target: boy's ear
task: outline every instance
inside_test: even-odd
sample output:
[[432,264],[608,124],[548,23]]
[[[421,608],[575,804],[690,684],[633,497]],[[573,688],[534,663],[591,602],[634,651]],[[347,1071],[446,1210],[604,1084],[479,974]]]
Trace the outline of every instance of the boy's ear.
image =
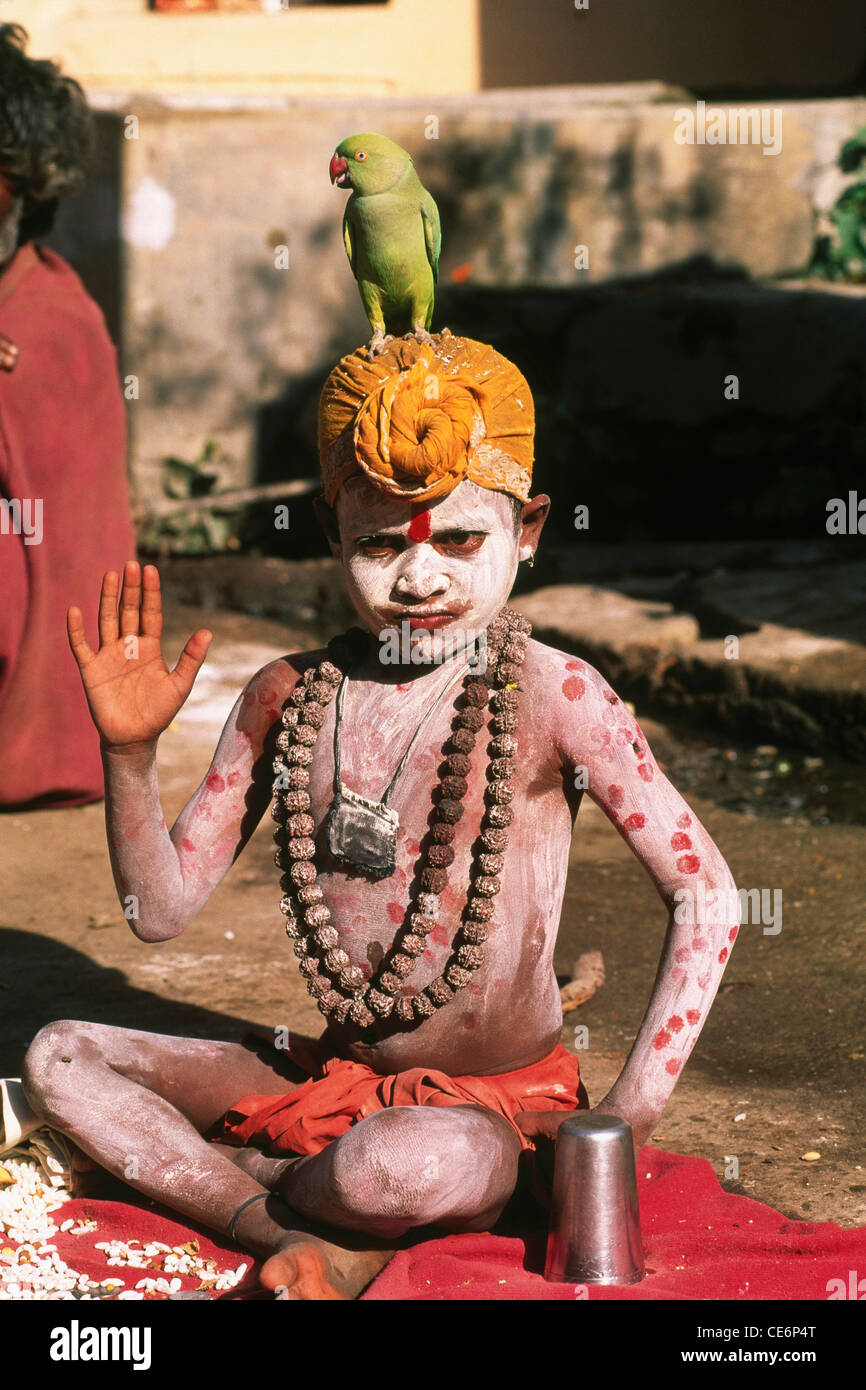
[[[529,554],[534,554],[539,542],[541,532],[550,510],[551,500],[547,494],[540,494],[524,504],[520,537],[520,559],[527,558]],[[528,550],[526,557],[522,553],[524,549]]]
[[340,553],[340,537],[335,510],[325,502],[324,496],[320,494],[313,498],[313,507],[314,513],[325,535],[333,556],[337,558]]

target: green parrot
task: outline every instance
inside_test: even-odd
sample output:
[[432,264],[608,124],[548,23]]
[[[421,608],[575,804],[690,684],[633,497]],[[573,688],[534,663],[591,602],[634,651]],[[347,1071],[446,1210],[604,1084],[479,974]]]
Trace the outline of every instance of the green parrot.
[[346,137],[337,147],[329,165],[332,184],[353,190],[344,211],[343,234],[345,248],[373,333],[367,350],[370,357],[377,355],[397,332],[429,343],[441,242],[440,218],[435,200],[420,182],[409,153],[387,137],[369,132]]

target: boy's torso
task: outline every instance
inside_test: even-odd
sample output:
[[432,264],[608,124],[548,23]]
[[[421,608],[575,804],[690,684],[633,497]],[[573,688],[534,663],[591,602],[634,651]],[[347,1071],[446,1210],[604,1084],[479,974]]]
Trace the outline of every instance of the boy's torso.
[[[391,1033],[372,1045],[357,1041],[357,1031],[331,1028],[340,1052],[385,1073],[426,1065],[454,1075],[508,1072],[545,1057],[561,1036],[561,1007],[553,967],[553,954],[567,870],[569,845],[579,797],[563,774],[549,733],[538,719],[538,683],[543,680],[544,654],[551,650],[531,641],[523,671],[511,823],[497,897],[493,899],[495,929],[484,944],[484,961],[467,987],[417,1027]],[[349,680],[340,734],[341,774],[344,786],[373,801],[381,797],[423,715],[435,704],[388,802],[399,816],[395,873],[380,880],[335,861],[327,847],[327,820],[334,793],[333,739],[336,708],[333,700],[316,744],[310,780],[311,812],[316,822],[316,868],[343,951],[370,977],[407,920],[420,885],[416,873],[420,845],[428,831],[461,679],[445,690],[453,662],[401,683]],[[487,776],[489,731],[478,733],[461,818],[453,842],[455,854],[428,947],[405,986],[413,993],[440,975],[448,963],[466,899],[473,845],[479,833]]]

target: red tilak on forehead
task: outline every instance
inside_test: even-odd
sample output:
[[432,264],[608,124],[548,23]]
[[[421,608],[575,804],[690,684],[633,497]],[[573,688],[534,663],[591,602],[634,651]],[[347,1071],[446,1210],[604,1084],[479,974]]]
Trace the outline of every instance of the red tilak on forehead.
[[408,530],[408,537],[415,542],[429,539],[431,532],[430,510],[421,503],[412,507],[412,518]]

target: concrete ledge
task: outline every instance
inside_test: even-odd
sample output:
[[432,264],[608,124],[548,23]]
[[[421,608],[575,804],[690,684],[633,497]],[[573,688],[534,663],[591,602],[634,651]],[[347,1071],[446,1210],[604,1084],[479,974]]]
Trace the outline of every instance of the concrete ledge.
[[[729,638],[698,638],[699,625],[692,615],[675,614],[670,605],[601,592],[591,588],[567,585],[544,589],[517,598],[513,604],[531,620],[537,639],[581,656],[597,666],[617,690],[649,712],[690,718],[701,725],[730,730],[755,741],[763,739],[817,751],[833,748],[856,762],[866,762],[866,646],[764,621],[731,647]],[[859,577],[866,579],[866,564]]]

